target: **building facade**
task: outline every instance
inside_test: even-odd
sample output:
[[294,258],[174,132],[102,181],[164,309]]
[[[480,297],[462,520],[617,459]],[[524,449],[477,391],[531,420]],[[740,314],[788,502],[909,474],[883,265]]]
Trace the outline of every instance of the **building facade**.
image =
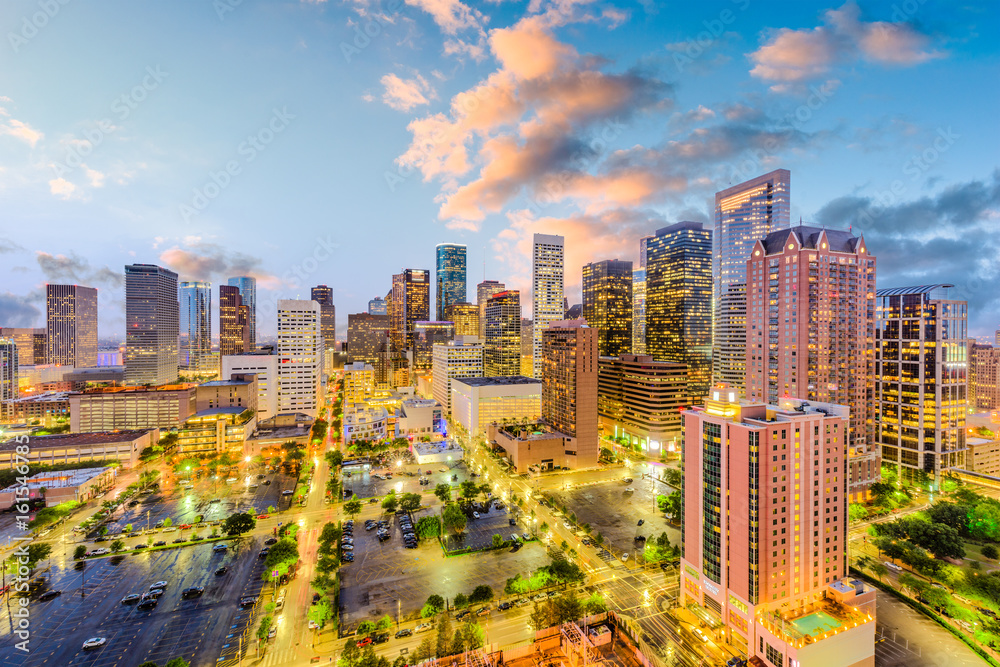
[[219,290],[220,356],[241,355],[252,351],[250,340],[249,308],[244,304],[238,286],[220,285]]
[[515,290],[507,290],[493,295],[487,300],[486,313],[486,323],[484,341],[484,373],[486,377],[519,375],[521,367],[521,313],[519,292]]
[[975,409],[988,411],[1000,409],[1000,347],[973,344],[970,349],[970,360],[971,364],[969,385],[970,401]]
[[73,433],[139,429],[167,429],[179,427],[196,412],[195,384],[178,384],[153,387],[106,387],[70,394],[70,429]]
[[344,414],[343,421],[344,443],[349,444],[361,440],[379,442],[385,440],[388,435],[388,414],[385,408],[367,406]]
[[373,315],[388,315],[387,311],[386,300],[381,297],[376,297],[368,301],[368,308],[367,313]]
[[712,238],[714,324],[712,358],[713,368],[713,382],[725,382],[744,394],[746,353],[746,263],[756,241],[775,231],[788,228],[790,223],[790,171],[779,169],[717,192],[715,196],[715,225]]
[[568,437],[565,455],[571,468],[581,468],[597,465],[600,452],[598,430],[598,331],[588,326],[584,320],[564,320],[550,323],[542,333],[542,421],[550,428]]
[[246,316],[247,322],[249,342],[246,352],[254,352],[256,349],[256,343],[257,339],[256,334],[257,313],[256,304],[256,278],[247,276],[233,277],[228,279],[228,286],[238,287],[242,303],[247,309]]
[[444,243],[436,245],[436,319],[440,321],[447,320],[446,311],[450,305],[466,301],[467,295],[467,246],[460,244]]
[[954,285],[939,284],[914,287],[883,289],[876,292],[875,361],[875,435],[877,445],[881,448],[882,464],[895,467],[900,478],[911,482],[918,481],[917,471],[924,471],[938,491],[943,476],[951,469],[964,469],[966,459],[967,361],[967,301],[950,298],[949,289]]
[[633,268],[633,325],[632,345],[631,354],[646,355],[646,280],[647,246],[650,236],[640,238],[639,259],[638,266]]
[[416,321],[430,321],[430,274],[427,270],[405,269],[400,274],[393,275],[392,298],[389,306],[390,318],[390,336],[395,352],[412,349],[414,345]]
[[347,350],[349,363],[362,362],[370,365],[374,368],[376,386],[382,388],[388,387],[388,362],[390,319],[388,315],[380,314],[361,313],[348,315],[348,340]]
[[582,291],[583,295],[582,316],[590,327],[597,329],[599,334],[599,352],[601,356],[616,356],[630,353],[632,345],[633,307],[633,275],[632,262],[615,259],[586,264],[582,271]]
[[7,422],[12,420],[13,409],[11,402],[18,398],[19,392],[19,371],[17,347],[13,340],[6,338],[0,338],[0,421]]
[[[860,644],[836,656],[836,665],[874,665],[874,598],[862,584],[847,584],[847,482],[845,473],[849,434],[849,409],[845,406],[785,398],[778,407],[739,399],[737,390],[724,384],[713,387],[704,407],[684,411],[685,439],[683,450],[681,605],[697,605],[705,614],[718,620],[727,642],[770,667],[835,663],[806,661],[798,652],[813,653],[805,637],[810,615],[822,610],[829,618],[829,635],[851,633]],[[821,644],[828,639],[811,637]],[[826,646],[840,646],[838,639]]]
[[712,233],[699,222],[681,222],[674,225],[659,229],[647,242],[646,289],[646,352],[657,360],[684,364],[688,367],[690,400],[697,403],[707,394],[711,374],[712,316],[711,287],[712,283],[711,262]]
[[344,365],[344,405],[348,406],[367,402],[374,393],[376,387],[374,368],[369,364],[362,362],[356,362]]
[[321,313],[319,304],[311,300],[279,300],[277,318],[278,346],[277,350],[279,374],[278,379],[278,412],[300,412],[315,418],[319,409],[323,367],[323,347],[321,329]]
[[475,336],[456,336],[455,340],[447,343],[434,345],[432,367],[432,396],[441,405],[445,415],[450,417],[452,409],[452,379],[457,378],[484,377],[484,350],[482,340]]
[[476,305],[466,302],[457,302],[451,304],[447,307],[444,320],[449,321],[454,323],[456,336],[480,336],[479,321],[479,310]]
[[202,373],[215,372],[217,368],[212,368],[211,282],[180,282],[179,295],[180,299],[179,322],[180,335],[179,366],[193,373]]
[[278,355],[247,354],[222,357],[221,370],[221,377],[231,377],[235,374],[252,374],[256,375],[257,400],[256,398],[258,422],[273,418],[278,412]]
[[193,455],[230,454],[242,458],[257,454],[248,445],[248,441],[256,426],[258,416],[238,407],[218,407],[199,411],[184,423],[178,431],[177,452],[183,455]]
[[433,347],[438,344],[445,344],[455,338],[455,326],[453,322],[447,321],[417,321],[415,325],[414,345],[410,353],[412,372],[431,370],[433,357]]
[[125,266],[125,306],[126,336],[125,383],[131,385],[161,385],[176,381],[178,372],[179,342],[179,306],[177,273],[161,267],[147,264],[135,264]]
[[479,312],[480,323],[479,326],[479,335],[484,337],[486,324],[485,319],[485,311],[489,298],[498,293],[506,290],[505,284],[494,280],[485,280],[477,285],[477,305]]
[[541,415],[542,386],[541,381],[523,376],[506,376],[502,377],[469,377],[453,379],[451,405],[453,422],[463,427],[473,436],[486,433],[489,425],[494,422],[501,423],[508,420],[520,423],[537,422]]
[[76,285],[59,285],[47,284],[46,289],[46,325],[47,363],[77,367],[93,367],[97,365],[98,315],[98,289]]
[[563,320],[565,315],[564,272],[564,237],[555,235],[533,234],[532,272],[533,377],[540,379],[542,366],[542,332],[550,322]]
[[47,363],[47,336],[45,328],[0,327],[0,338],[6,338],[12,340],[16,344],[18,352],[18,362],[20,366],[26,366],[43,365]]
[[333,289],[325,285],[319,285],[311,289],[311,299],[319,304],[321,309],[321,331],[324,342],[324,349],[334,349],[336,345],[336,312],[333,297]]
[[875,403],[874,390],[875,258],[869,254],[864,239],[847,232],[799,225],[788,230],[777,231],[756,242],[748,267],[746,398],[776,404],[781,397],[801,396],[808,400],[834,403],[850,407],[849,486],[852,500],[864,498],[871,483],[880,479],[879,451],[874,438]]
[[617,439],[626,438],[630,444],[638,446],[652,456],[658,456],[663,452],[680,450],[682,435],[682,424],[680,410],[690,405],[687,389],[686,367],[682,364],[656,361],[649,355],[621,355],[616,357],[601,357],[599,361],[598,392],[598,412],[603,433]]

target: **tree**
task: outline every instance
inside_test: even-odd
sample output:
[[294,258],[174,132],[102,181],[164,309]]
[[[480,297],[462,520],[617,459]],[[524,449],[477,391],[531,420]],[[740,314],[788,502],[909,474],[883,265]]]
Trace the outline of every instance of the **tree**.
[[254,529],[256,525],[256,520],[254,516],[248,513],[238,513],[229,516],[224,522],[222,527],[223,533],[230,537],[241,535]]
[[326,453],[325,457],[330,467],[333,468],[339,467],[343,462],[343,453],[338,450],[331,450]]
[[595,591],[592,595],[583,601],[583,607],[588,615],[598,614],[607,610],[607,605],[603,595],[599,592]]
[[473,480],[465,480],[460,485],[460,494],[462,497],[470,500],[475,497],[479,491],[478,485]]
[[849,521],[854,522],[861,521],[868,517],[869,512],[865,506],[857,503],[851,503],[849,506]]
[[665,511],[666,517],[671,523],[679,523],[681,516],[681,496],[680,491],[675,491],[668,495],[666,509]]
[[666,513],[668,509],[668,496],[665,494],[660,494],[656,496],[657,508],[659,512]]
[[994,560],[998,559],[998,551],[997,547],[991,544],[988,544],[982,547],[981,552],[982,556],[987,559]]
[[419,519],[415,526],[415,531],[417,535],[423,538],[433,538],[441,535],[441,524],[440,519],[436,516],[424,516]]
[[86,546],[82,545],[78,545],[74,551],[74,559],[79,560],[85,557],[87,551]]
[[182,657],[175,657],[166,663],[165,667],[190,667],[190,663]]
[[465,650],[465,639],[462,627],[455,630],[451,643],[449,651],[450,655],[457,655],[463,653]]
[[270,615],[266,615],[261,618],[257,631],[257,639],[263,642],[266,638],[269,630],[273,622],[273,617]]
[[453,603],[454,608],[460,609],[464,608],[468,606],[469,602],[468,598],[462,593],[460,593],[455,596]]
[[416,511],[420,506],[421,502],[421,498],[420,494],[414,493],[406,493],[401,496],[399,504],[400,509],[410,512]]
[[571,563],[565,560],[553,560],[547,568],[548,572],[552,578],[558,581],[566,583],[573,583],[583,581],[584,575],[579,566],[574,563]]
[[481,648],[485,643],[485,633],[483,627],[470,616],[466,622],[463,629],[463,637],[466,649],[471,650]]
[[110,546],[112,552],[117,553],[123,550],[125,545],[124,540],[118,539],[112,542]]
[[30,570],[34,570],[37,563],[49,557],[52,551],[52,545],[48,543],[30,543],[27,548],[27,565]]
[[316,604],[311,605],[308,611],[308,618],[318,625],[322,629],[329,620],[333,618],[334,614],[333,608],[329,599],[324,597],[319,600]]
[[438,626],[438,631],[435,649],[436,655],[439,658],[447,656],[449,652],[451,637],[451,623],[448,615],[444,615]]
[[881,582],[883,577],[888,574],[888,569],[883,563],[876,561],[871,565],[870,569],[873,575],[877,577],[881,584]]
[[463,532],[467,524],[467,518],[463,511],[457,505],[449,504],[444,509],[442,513],[442,519],[445,527],[450,529],[459,534]]
[[345,512],[353,518],[353,517],[361,512],[362,504],[355,494],[351,499],[345,503],[343,508]]
[[969,532],[972,538],[994,542],[1000,542],[1000,501],[990,498],[983,498],[974,508],[968,517]]
[[158,667],[160,666],[156,663],[152,661],[147,661],[145,662],[140,664],[139,667]]
[[392,617],[386,614],[377,621],[376,626],[376,632],[383,632],[392,627],[393,621]]
[[664,478],[667,484],[677,489],[681,486],[682,480],[682,472],[676,469],[668,468],[665,474]]
[[492,544],[493,548],[499,548],[503,546],[504,542],[503,538],[498,534],[494,534],[492,537]]
[[528,623],[533,630],[537,631],[551,626],[549,619],[549,612],[548,605],[541,605],[537,602],[535,602],[532,610],[529,615]]
[[382,503],[382,507],[386,512],[391,513],[395,512],[398,506],[399,500],[393,490],[384,498]]
[[494,592],[490,586],[481,584],[475,587],[475,588],[468,598],[470,604],[476,604],[488,602],[494,598]]
[[424,636],[422,640],[414,652],[413,659],[418,662],[422,662],[432,657],[434,652],[434,644],[428,634]]
[[299,558],[298,545],[295,539],[284,538],[279,540],[276,544],[272,545],[264,563],[264,578],[268,580],[273,577],[273,572],[277,572],[277,578],[287,573],[291,566],[295,564]]
[[451,497],[451,486],[444,483],[436,484],[434,491],[434,495],[443,503],[450,501]]
[[554,625],[560,625],[580,618],[583,614],[583,608],[578,598],[573,593],[564,593],[550,601],[550,622]]
[[172,526],[173,524],[172,520],[169,516],[163,520],[163,526],[164,528],[168,528]]

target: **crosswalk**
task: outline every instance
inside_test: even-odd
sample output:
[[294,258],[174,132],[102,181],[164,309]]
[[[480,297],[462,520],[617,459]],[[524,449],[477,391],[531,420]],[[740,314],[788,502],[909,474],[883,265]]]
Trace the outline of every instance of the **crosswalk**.
[[[332,664],[329,656],[321,657],[319,662],[313,662],[313,657],[318,654],[308,652],[307,648],[304,654],[301,648],[288,647],[283,649],[273,650],[269,650],[261,662],[257,663],[255,667],[265,667],[282,666],[289,667],[301,665]],[[252,653],[248,653],[247,658],[253,658]]]

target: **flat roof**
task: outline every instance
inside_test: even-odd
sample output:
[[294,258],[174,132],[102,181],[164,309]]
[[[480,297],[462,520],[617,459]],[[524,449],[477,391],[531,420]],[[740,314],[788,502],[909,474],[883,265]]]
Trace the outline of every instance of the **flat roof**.
[[[40,472],[28,478],[26,486],[31,489],[37,489],[43,487],[48,489],[72,487],[78,486],[112,468],[109,466],[101,467],[73,469],[68,470]],[[21,484],[17,483],[3,490],[7,492],[16,491]]]
[[541,385],[541,380],[518,375],[514,376],[471,377],[457,378],[453,378],[451,382],[460,382],[472,387],[493,386],[518,385],[533,384]]
[[438,442],[412,442],[411,447],[417,453],[423,455],[435,454],[449,451],[460,452],[464,453],[464,449],[453,440],[446,440]]
[[225,406],[223,407],[211,408],[199,411],[193,417],[201,417],[221,414],[228,415],[238,415],[245,411],[248,408],[235,406]]
[[90,389],[78,393],[86,395],[121,393],[136,393],[186,391],[197,387],[197,383],[178,383],[156,386],[150,386],[102,387]]
[[202,387],[210,387],[233,386],[243,386],[252,384],[252,381],[248,380],[218,380],[205,382],[197,386]]
[[48,448],[55,447],[75,447],[102,444],[129,442],[138,438],[154,429],[78,433],[74,434],[32,435],[28,437],[28,441],[19,443],[12,439],[4,443],[0,443],[0,451],[10,451],[16,446],[26,444],[30,447]]

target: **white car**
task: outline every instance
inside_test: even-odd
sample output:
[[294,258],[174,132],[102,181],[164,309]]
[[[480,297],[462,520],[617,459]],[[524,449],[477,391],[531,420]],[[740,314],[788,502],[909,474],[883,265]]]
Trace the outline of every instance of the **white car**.
[[149,588],[149,590],[161,589],[165,589],[168,585],[166,581],[159,581],[152,584]]
[[96,638],[91,638],[85,641],[82,646],[83,650],[89,650],[99,648],[107,643],[107,639],[102,637],[94,637]]
[[563,525],[566,529],[572,529],[572,524],[569,522],[564,520]]
[[624,553],[621,557],[621,560],[624,562],[628,561],[629,555],[628,553]]

